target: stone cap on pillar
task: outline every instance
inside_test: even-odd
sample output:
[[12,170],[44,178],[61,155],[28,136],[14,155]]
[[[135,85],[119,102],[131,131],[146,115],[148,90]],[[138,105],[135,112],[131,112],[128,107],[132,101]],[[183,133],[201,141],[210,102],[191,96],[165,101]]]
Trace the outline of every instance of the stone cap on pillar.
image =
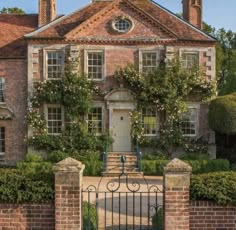
[[192,172],[192,167],[186,163],[176,158],[175,158],[167,164],[164,168],[164,172],[190,172],[188,173]]
[[74,172],[78,172],[83,171],[85,166],[79,161],[76,160],[70,157],[67,158],[59,162],[53,166],[53,168],[54,172],[63,171]]

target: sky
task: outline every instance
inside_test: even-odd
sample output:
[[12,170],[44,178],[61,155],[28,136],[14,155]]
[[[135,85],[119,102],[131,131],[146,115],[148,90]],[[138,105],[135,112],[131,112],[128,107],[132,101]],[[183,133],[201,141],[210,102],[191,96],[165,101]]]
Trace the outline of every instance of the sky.
[[[227,30],[231,30],[236,32],[236,16],[235,12],[236,6],[236,0],[203,0],[203,20],[210,25],[217,29],[224,28]],[[18,7],[23,9],[27,13],[37,13],[38,7],[38,0],[0,0],[0,9],[3,7]],[[72,12],[90,3],[92,0],[57,0],[57,14],[67,14]],[[182,13],[182,3],[181,5],[182,0],[154,0],[156,2],[174,13]]]

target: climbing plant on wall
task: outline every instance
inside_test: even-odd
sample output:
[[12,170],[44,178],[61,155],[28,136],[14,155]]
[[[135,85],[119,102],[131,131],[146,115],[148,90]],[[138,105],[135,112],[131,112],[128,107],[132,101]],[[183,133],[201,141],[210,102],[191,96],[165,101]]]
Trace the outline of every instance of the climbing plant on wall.
[[[125,68],[121,68],[117,70],[115,76],[118,81],[133,92],[138,104],[138,108],[150,106],[156,109],[163,114],[165,118],[160,127],[160,145],[168,151],[170,150],[171,146],[182,144],[183,135],[180,126],[182,114],[186,111],[186,101],[205,101],[211,98],[215,93],[215,82],[208,80],[202,72],[197,68],[187,69],[183,69],[178,61],[176,61],[169,67],[165,67],[164,65],[160,65],[159,69],[155,72],[146,74],[138,72],[135,67],[131,65],[126,66]],[[133,135],[139,136],[142,134],[138,128],[138,133]]]
[[[30,101],[28,112],[28,122],[33,131],[33,135],[28,138],[28,143],[36,148],[50,151],[54,150],[71,151],[77,151],[83,149],[91,149],[95,150],[104,148],[106,139],[103,135],[97,136],[93,133],[89,133],[88,131],[85,117],[89,112],[91,108],[93,97],[94,95],[99,94],[98,89],[93,82],[88,80],[85,76],[78,76],[67,70],[62,80],[44,81],[40,81],[35,84],[35,89]],[[43,104],[58,104],[63,106],[65,120],[65,124],[61,135],[53,136],[55,135],[48,135],[47,130],[47,124],[43,112]]]

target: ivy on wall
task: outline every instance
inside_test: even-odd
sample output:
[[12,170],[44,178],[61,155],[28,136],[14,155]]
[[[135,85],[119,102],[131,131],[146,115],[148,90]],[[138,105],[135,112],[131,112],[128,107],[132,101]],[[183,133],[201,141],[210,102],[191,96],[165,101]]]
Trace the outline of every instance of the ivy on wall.
[[[204,74],[198,68],[186,69],[181,68],[181,65],[177,61],[167,68],[162,64],[156,72],[148,73],[139,73],[134,66],[130,65],[124,68],[117,69],[115,76],[118,81],[133,92],[138,104],[138,109],[149,106],[156,109],[163,114],[165,118],[160,127],[160,136],[159,145],[169,152],[171,152],[173,146],[179,146],[183,141],[183,136],[180,127],[182,115],[186,110],[187,106],[186,102],[191,101],[208,101],[215,93],[216,85],[214,81],[208,80]],[[134,136],[139,137],[143,135],[143,130],[139,128],[136,128],[136,133],[131,134]],[[131,126],[138,127],[138,123],[134,124]],[[132,120],[137,122],[137,118]],[[136,116],[136,112],[132,114]],[[142,122],[140,118],[138,122]],[[140,141],[143,138],[139,138]]]
[[[85,116],[90,111],[92,104],[93,96],[99,94],[98,88],[95,86],[94,82],[90,81],[84,76],[78,76],[66,70],[65,76],[60,80],[36,82],[34,94],[30,99],[30,105],[28,111],[28,121],[29,125],[33,130],[33,134],[28,139],[28,144],[38,149],[43,149],[49,151],[58,150],[65,151],[75,151],[83,149],[87,149],[102,150],[105,145],[106,139],[105,135],[97,136],[93,133],[88,133]],[[45,118],[43,114],[43,104],[59,104],[63,106],[65,119],[65,126],[61,134],[57,136],[49,135],[47,133],[47,126]]]

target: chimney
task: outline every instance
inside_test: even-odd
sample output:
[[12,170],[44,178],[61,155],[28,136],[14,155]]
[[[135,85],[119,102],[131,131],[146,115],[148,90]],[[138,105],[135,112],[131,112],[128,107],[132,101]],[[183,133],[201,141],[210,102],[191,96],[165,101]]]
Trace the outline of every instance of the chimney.
[[38,22],[38,26],[40,27],[44,25],[49,23],[55,19],[56,15],[56,0],[39,0],[39,7]]
[[195,26],[199,28],[200,29],[202,29],[202,0],[182,0],[183,8],[183,18],[190,23]]

